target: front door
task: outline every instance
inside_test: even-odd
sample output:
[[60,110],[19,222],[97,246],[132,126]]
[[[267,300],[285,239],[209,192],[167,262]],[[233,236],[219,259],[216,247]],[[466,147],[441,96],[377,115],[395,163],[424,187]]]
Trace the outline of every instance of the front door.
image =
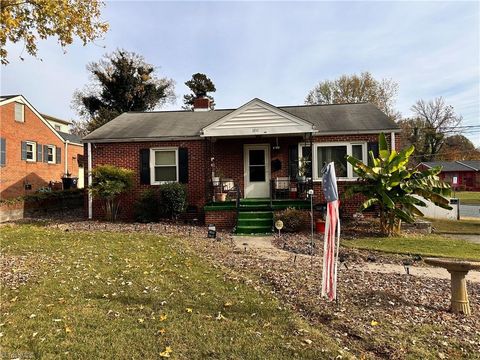
[[245,198],[266,198],[270,196],[270,172],[269,161],[270,157],[268,144],[260,144],[256,145],[244,145],[244,194]]

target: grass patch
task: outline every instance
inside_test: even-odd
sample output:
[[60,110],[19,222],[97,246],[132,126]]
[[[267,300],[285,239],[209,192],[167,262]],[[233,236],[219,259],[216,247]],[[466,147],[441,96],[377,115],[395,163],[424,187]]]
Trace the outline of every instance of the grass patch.
[[29,225],[0,227],[1,251],[8,256],[35,255],[44,260],[37,264],[37,276],[20,287],[3,287],[1,294],[2,311],[0,344],[3,357],[42,358],[105,359],[160,358],[161,354],[183,359],[218,358],[239,359],[310,359],[333,358],[339,354],[339,346],[318,328],[312,328],[297,315],[284,307],[270,292],[268,288],[256,288],[228,275],[221,269],[198,257],[188,246],[186,240],[143,233],[68,232]]
[[430,222],[437,232],[444,233],[472,234],[480,234],[480,219],[476,220],[475,219],[463,220],[453,220],[431,219],[426,219]]
[[452,191],[452,196],[456,196],[455,197],[460,199],[460,203],[462,204],[469,205],[480,205],[480,192],[466,191],[464,192],[457,192],[453,193]]
[[414,236],[402,237],[380,238],[370,238],[350,240],[343,240],[342,244],[348,247],[380,251],[391,253],[408,254],[418,254],[424,256],[444,257],[476,260],[480,260],[480,244],[476,244],[461,240],[447,239],[437,235],[430,235],[426,236]]

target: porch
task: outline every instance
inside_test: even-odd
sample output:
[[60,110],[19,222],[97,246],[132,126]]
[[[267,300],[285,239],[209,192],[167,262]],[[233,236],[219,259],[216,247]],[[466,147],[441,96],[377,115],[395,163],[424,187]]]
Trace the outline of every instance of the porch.
[[283,210],[289,208],[303,209],[307,210],[310,209],[310,201],[306,200],[290,199],[280,200],[268,199],[258,199],[253,198],[249,199],[241,199],[232,201],[218,202],[211,202],[204,207],[206,219],[206,223],[212,223],[221,228],[233,228],[236,234],[265,234],[272,233],[273,229],[273,217],[275,211]]

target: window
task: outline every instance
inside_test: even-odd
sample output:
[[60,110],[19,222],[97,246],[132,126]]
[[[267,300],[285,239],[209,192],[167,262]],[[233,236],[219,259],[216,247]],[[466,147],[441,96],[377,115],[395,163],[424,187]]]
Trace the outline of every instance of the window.
[[26,142],[26,160],[29,161],[36,161],[36,143],[34,142]]
[[337,178],[352,179],[356,178],[357,176],[353,171],[352,166],[346,161],[346,155],[350,155],[364,162],[367,158],[366,143],[316,143],[314,146],[314,178],[318,180],[321,179],[322,175],[321,171],[325,165],[333,161],[335,164],[335,170]]
[[15,102],[15,121],[20,122],[24,122],[24,104],[20,104],[22,103]]
[[61,129],[60,125],[54,125],[55,130],[60,131]]
[[55,146],[51,145],[47,145],[47,152],[46,154],[47,158],[47,162],[50,163],[55,163]]
[[166,148],[164,149],[151,149],[150,157],[151,179],[151,184],[161,184],[167,182],[178,182],[178,149],[174,148]]
[[6,139],[4,138],[0,138],[0,166],[2,166],[2,167],[6,165]]

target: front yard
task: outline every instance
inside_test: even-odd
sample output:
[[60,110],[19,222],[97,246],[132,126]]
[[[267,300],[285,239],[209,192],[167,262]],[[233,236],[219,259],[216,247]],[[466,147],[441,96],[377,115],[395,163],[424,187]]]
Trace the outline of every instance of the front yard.
[[1,227],[3,266],[10,269],[3,269],[1,300],[2,312],[0,323],[2,358],[150,359],[164,357],[188,359],[212,358],[251,359],[271,358],[275,359],[336,357],[342,349],[319,328],[315,329],[271,295],[267,288],[254,288],[238,277],[230,276],[218,266],[214,266],[195,254],[185,241],[177,237],[158,236],[154,234],[86,231],[75,232],[24,225]]
[[[375,253],[378,262],[399,261],[408,255],[384,255],[366,250],[343,248],[349,260],[339,269],[338,304],[328,302],[320,298],[321,270],[321,253],[313,257],[302,255],[303,250],[292,252],[288,259],[266,258],[254,250],[235,248],[228,234],[220,233],[221,241],[206,239],[205,229],[163,224],[110,224],[90,222],[64,224],[28,225],[8,225],[0,227],[2,255],[2,317],[0,321],[2,358],[106,358],[117,359],[169,357],[183,359],[211,358],[216,359],[328,359],[335,358],[396,359],[480,359],[480,283],[468,282],[472,316],[468,317],[448,313],[450,280],[411,276],[400,273],[376,273],[362,269],[367,257]],[[441,254],[479,258],[479,247],[454,240],[455,249],[446,245],[433,249],[439,238],[426,236],[411,242],[395,242],[394,251],[414,254],[432,251]],[[348,245],[360,247],[364,240],[346,240]],[[284,237],[277,246],[281,247],[294,238]],[[299,248],[310,242],[307,238],[298,242]],[[321,249],[321,242],[317,239],[316,250]],[[369,241],[386,242],[378,238]]]

